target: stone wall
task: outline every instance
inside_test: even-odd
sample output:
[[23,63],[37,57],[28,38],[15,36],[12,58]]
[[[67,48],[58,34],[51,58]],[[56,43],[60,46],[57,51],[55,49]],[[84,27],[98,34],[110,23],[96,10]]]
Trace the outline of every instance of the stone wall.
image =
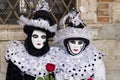
[[[120,80],[120,63],[119,65],[120,57],[120,31],[120,0],[77,0],[77,9],[80,5],[85,6],[87,12],[83,14],[81,14],[81,18],[90,26],[92,27],[93,43],[98,49],[106,55],[104,60],[105,62],[107,78],[107,80]],[[0,25],[0,80],[5,80],[5,76],[6,72],[7,64],[4,58],[4,56],[6,49],[7,41],[10,40],[23,40],[27,37],[26,36],[23,32],[21,27],[18,25]]]
[[104,60],[105,62],[106,70],[107,80],[120,80],[120,63],[119,65],[120,57],[119,59],[120,55],[120,0],[78,0],[79,3],[81,3],[76,6],[79,7],[81,5],[86,7],[84,8],[86,8],[88,12],[83,14],[81,14],[81,18],[86,21],[87,25],[92,27],[93,33],[93,45],[94,43],[96,47],[102,52],[106,55]]

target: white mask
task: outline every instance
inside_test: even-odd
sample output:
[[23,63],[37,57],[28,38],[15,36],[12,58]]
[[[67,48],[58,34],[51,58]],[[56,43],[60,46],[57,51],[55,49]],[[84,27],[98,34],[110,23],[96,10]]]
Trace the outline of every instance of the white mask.
[[73,55],[79,54],[80,52],[84,49],[85,45],[84,41],[78,40],[69,40],[67,45],[69,52]]
[[44,44],[46,41],[46,33],[41,31],[35,30],[34,30],[31,37],[32,39],[31,38],[33,46],[37,49],[41,49],[44,45]]

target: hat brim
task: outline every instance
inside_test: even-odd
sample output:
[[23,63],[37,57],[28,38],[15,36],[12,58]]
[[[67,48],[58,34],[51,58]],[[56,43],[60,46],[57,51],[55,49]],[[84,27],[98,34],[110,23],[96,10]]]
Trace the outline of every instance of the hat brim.
[[55,32],[51,32],[48,30],[42,29],[44,28],[30,26],[26,25],[25,25],[23,29],[23,30],[27,35],[31,35],[34,30],[38,30],[46,33],[47,37],[50,38],[54,36],[55,34]]

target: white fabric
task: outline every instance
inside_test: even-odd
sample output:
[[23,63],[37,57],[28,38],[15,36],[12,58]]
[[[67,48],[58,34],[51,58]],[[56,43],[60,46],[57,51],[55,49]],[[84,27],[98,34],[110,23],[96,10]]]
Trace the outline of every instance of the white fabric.
[[[49,30],[51,32],[55,32],[57,29],[57,25],[56,24],[52,26],[50,26],[47,20],[43,20],[41,17],[41,19],[39,18],[38,20],[32,19],[27,19],[29,18],[22,16],[24,15],[21,15],[18,21],[18,23],[22,26],[28,25],[29,26],[38,27],[46,29],[44,30]],[[39,20],[40,20],[40,21],[39,22]]]
[[37,49],[41,49],[44,45],[44,42],[46,42],[46,33],[41,31],[35,30],[34,30],[31,37],[33,38],[31,39],[32,41],[33,46]]
[[49,52],[48,52],[44,55],[40,57],[36,57],[29,55],[25,48],[23,43],[19,41],[9,41],[8,44],[8,49],[5,57],[6,57],[7,60],[11,60],[22,72],[26,72],[25,73],[35,77],[42,77],[46,75],[47,75],[48,71],[47,73],[46,67],[45,67],[47,63],[51,63],[56,65],[56,70],[58,66],[57,65],[59,59],[60,53],[63,53],[62,50],[56,47],[51,47]]
[[91,77],[94,73],[94,76],[92,77],[93,79],[94,80],[106,80],[105,75],[105,70],[104,63],[102,61],[103,54],[102,54],[98,51],[97,50],[94,46],[90,45],[92,46],[90,46],[87,48],[86,49],[86,50],[81,53],[81,54],[73,56],[68,54],[67,52],[66,52],[61,55],[64,55],[64,58],[62,60],[64,61],[61,61],[60,66],[60,70],[58,70],[58,73],[56,75],[56,79],[59,80],[79,80],[83,79],[86,80]]
[[[99,61],[100,63],[98,63],[100,65],[95,73],[95,77],[94,80],[106,80],[106,73],[105,73],[105,67],[103,61]],[[96,63],[97,64],[97,63]]]

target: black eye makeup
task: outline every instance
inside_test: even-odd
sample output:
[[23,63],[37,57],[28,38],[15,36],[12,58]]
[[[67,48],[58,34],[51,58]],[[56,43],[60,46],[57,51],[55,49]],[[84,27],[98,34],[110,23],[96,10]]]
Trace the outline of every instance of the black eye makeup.
[[83,44],[83,41],[79,40],[81,41],[78,41],[79,46],[80,45]]
[[42,39],[46,39],[46,35],[42,35],[41,37]]
[[[85,42],[80,40],[77,42],[78,46],[79,45],[83,44]],[[76,44],[76,41],[74,40],[70,40],[69,42],[73,44]]]
[[75,44],[75,41],[74,40],[70,40],[70,43]]
[[37,34],[33,34],[32,37],[34,38],[38,38],[38,35]]

